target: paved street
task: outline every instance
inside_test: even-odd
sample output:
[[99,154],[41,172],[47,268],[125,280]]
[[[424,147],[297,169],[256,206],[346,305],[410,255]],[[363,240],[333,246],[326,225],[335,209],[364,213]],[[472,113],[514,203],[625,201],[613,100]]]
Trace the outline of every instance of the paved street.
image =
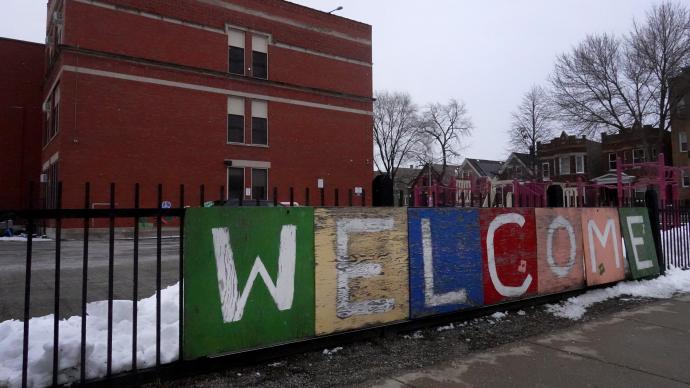
[[[11,319],[22,319],[24,308],[26,249],[26,242],[0,241],[0,321]],[[54,304],[55,241],[36,241],[33,245],[31,293],[31,317],[40,316],[52,313]],[[62,317],[80,315],[82,282],[83,242],[76,240],[62,241],[60,303]],[[107,300],[108,280],[108,241],[100,239],[89,241],[88,301]],[[133,240],[116,240],[115,244],[114,299],[131,299],[133,288]],[[139,299],[155,294],[156,270],[156,239],[142,239],[139,248]],[[176,283],[178,278],[179,240],[175,238],[162,239],[162,287]]]
[[652,304],[629,311],[622,312],[565,330],[533,337],[478,353],[444,362],[418,371],[393,375],[389,378],[368,385],[378,387],[579,387],[586,386],[619,387],[690,387],[690,369],[687,364],[690,359],[690,295]]

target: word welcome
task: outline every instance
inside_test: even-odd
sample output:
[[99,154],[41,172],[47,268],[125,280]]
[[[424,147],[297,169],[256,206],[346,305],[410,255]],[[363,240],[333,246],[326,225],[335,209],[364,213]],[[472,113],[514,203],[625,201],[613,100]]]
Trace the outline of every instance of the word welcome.
[[532,209],[318,208],[212,208],[190,209],[185,218],[185,246],[184,357],[188,359],[272,345],[330,333],[554,293],[620,281],[627,277],[635,279],[658,275],[659,269],[647,210],[643,208]]

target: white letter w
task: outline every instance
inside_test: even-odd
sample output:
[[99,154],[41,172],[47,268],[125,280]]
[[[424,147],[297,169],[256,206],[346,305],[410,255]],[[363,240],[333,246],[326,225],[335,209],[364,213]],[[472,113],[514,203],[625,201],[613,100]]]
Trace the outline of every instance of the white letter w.
[[236,268],[228,228],[213,228],[212,232],[222,313],[224,322],[233,322],[241,320],[249,294],[258,274],[262,278],[278,309],[282,311],[292,308],[294,289],[294,282],[296,255],[296,225],[283,225],[281,229],[277,280],[275,285],[258,255],[255,260],[244,289],[240,294]]

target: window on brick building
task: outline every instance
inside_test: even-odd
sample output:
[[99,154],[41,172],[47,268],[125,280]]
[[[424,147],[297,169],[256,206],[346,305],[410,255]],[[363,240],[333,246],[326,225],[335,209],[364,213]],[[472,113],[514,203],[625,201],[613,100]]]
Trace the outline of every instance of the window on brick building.
[[550,165],[547,161],[546,163],[542,163],[542,178],[545,180],[549,180],[550,178]]
[[244,99],[236,97],[228,97],[228,104],[227,127],[227,143],[244,143]]
[[245,33],[242,31],[231,29],[228,32],[229,58],[229,73],[244,75],[245,74],[244,67],[245,69],[244,60]]
[[43,170],[43,174],[45,174],[45,180],[43,188],[44,196],[44,207],[49,209],[58,208],[58,183],[59,179],[58,170],[58,161],[53,161]]
[[615,170],[616,168],[616,158],[617,158],[615,153],[610,153],[609,152],[608,157],[609,170]]
[[238,199],[243,196],[244,188],[244,168],[229,167],[227,174],[228,178],[227,185],[227,193],[229,199]]
[[252,168],[252,198],[254,199],[267,200],[268,184],[268,169],[262,169]]
[[585,171],[584,159],[584,155],[576,155],[575,157],[576,173],[584,173]]
[[690,176],[687,171],[683,170],[682,173],[682,185],[685,189],[686,188],[689,186],[690,186]]
[[678,137],[679,135],[679,140],[680,152],[688,152],[688,146],[687,133],[683,131],[684,132],[679,132]]
[[560,157],[559,160],[559,165],[560,175],[565,175],[570,174],[571,170],[570,169],[570,158],[571,157],[568,156],[564,157]]
[[252,35],[252,73],[253,77],[258,78],[267,79],[267,69],[268,71],[267,57],[268,41],[267,37],[259,35]]
[[49,143],[59,131],[60,103],[60,90],[59,86],[56,86],[46,102],[44,107],[46,120],[45,124],[44,145]]
[[267,111],[267,103],[264,101],[253,100],[252,103],[252,144],[263,145],[268,145]]
[[645,154],[644,149],[634,149],[633,152],[633,163],[635,164],[640,163],[644,163],[645,161]]

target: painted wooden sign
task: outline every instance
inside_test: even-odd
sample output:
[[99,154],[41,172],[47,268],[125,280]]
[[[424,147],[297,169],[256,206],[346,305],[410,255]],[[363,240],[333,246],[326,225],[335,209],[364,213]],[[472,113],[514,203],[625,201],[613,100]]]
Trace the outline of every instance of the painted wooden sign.
[[408,318],[408,254],[406,208],[328,208],[315,210],[316,301],[316,333],[322,334],[404,319]]
[[543,295],[581,288],[585,287],[583,245],[580,210],[571,208],[552,209],[548,208],[535,208],[537,243],[538,277],[538,294]]
[[619,223],[618,209],[612,208],[586,208],[581,210],[581,218],[584,247],[585,267],[585,278],[588,286],[609,283],[625,279],[625,266],[622,254],[622,247]]
[[523,298],[536,294],[538,285],[537,251],[534,210],[525,208],[499,209],[480,209],[480,223],[483,261],[483,272],[484,300],[485,304],[493,304],[510,299]]
[[658,275],[660,271],[650,222],[648,212],[646,208],[621,208],[619,211],[620,223],[624,238],[627,260],[632,278],[635,279]]
[[314,301],[313,208],[223,208],[188,208],[185,219],[184,286],[184,358],[189,359],[288,341],[314,335]]
[[410,268],[410,315],[416,317],[453,311],[469,307],[477,307],[483,305],[482,264],[480,235],[479,230],[479,213],[478,209],[409,208],[408,213],[409,252]]

